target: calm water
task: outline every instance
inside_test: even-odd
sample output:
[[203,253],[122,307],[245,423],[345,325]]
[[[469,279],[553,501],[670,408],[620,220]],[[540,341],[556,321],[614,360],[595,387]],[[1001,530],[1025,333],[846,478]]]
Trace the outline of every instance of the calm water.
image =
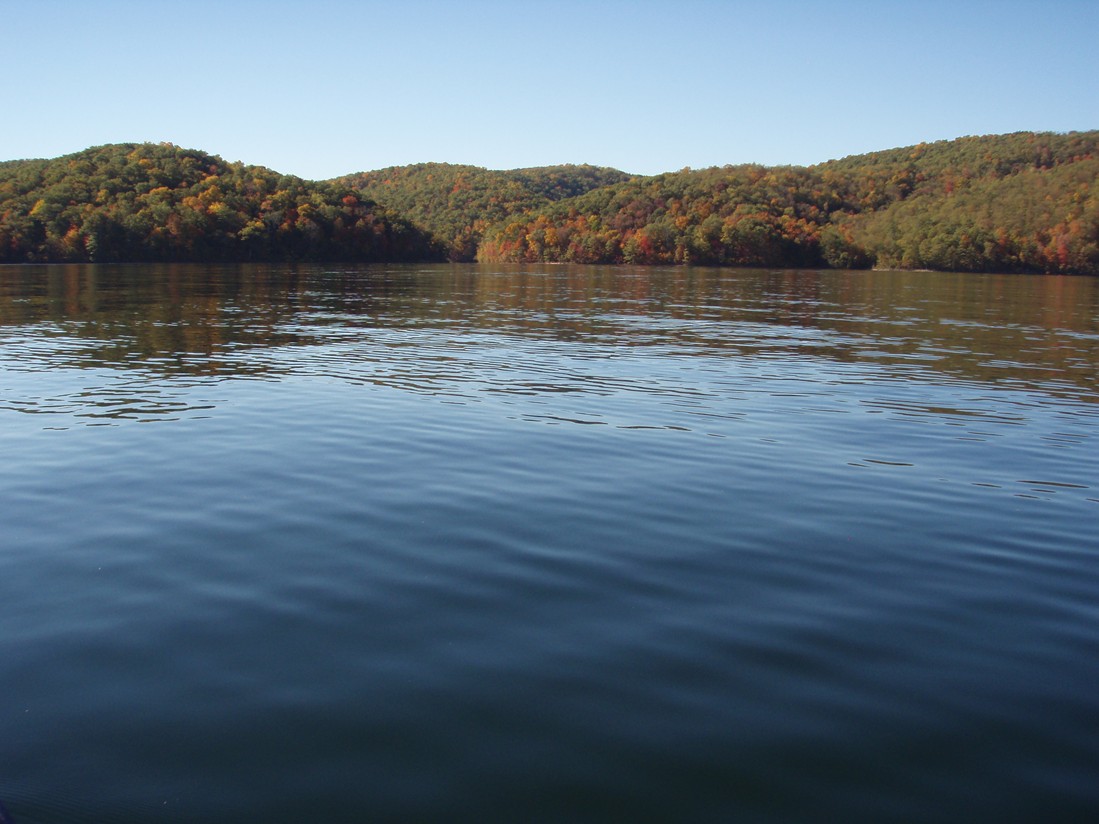
[[1096,820],[1099,810],[1099,280],[935,274],[447,266],[352,268],[0,267],[0,796],[17,823],[450,820],[945,821]]

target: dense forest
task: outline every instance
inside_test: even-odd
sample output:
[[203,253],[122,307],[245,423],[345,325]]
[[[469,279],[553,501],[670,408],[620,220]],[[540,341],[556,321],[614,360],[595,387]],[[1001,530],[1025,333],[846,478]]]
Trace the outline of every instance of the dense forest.
[[968,271],[1099,273],[1099,132],[971,137],[847,158],[810,167],[733,166],[636,178],[497,223],[485,232],[478,258],[485,261],[570,261],[586,263],[685,263],[717,265],[914,268]]
[[130,144],[98,147],[57,159],[0,162],[0,262],[68,261],[343,260],[479,260],[483,261],[730,265],[779,267],[914,268],[967,271],[1099,273],[1099,133],[1031,133],[963,138],[845,158],[809,167],[729,166],[644,177],[592,166],[562,166],[505,171],[432,163],[365,172],[316,183],[166,144]]
[[578,196],[592,190],[628,180],[630,176],[618,170],[589,166],[563,166],[497,171],[472,166],[437,163],[427,163],[348,175],[333,182],[346,186],[408,218],[440,240],[446,246],[449,259],[456,261],[471,261],[475,259],[485,228],[513,216],[543,208],[554,202]]
[[442,259],[444,250],[426,233],[346,187],[308,181],[167,144],[124,144],[98,147],[53,160],[10,161],[0,164],[0,262],[71,261],[247,261],[313,259],[372,261]]

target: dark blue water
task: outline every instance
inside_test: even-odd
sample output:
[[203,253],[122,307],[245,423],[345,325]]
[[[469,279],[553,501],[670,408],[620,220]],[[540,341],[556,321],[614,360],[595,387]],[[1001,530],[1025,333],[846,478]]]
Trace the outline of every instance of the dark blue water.
[[447,266],[350,268],[0,267],[0,797],[16,822],[462,821],[1094,821],[1099,807],[1099,280],[935,274]]

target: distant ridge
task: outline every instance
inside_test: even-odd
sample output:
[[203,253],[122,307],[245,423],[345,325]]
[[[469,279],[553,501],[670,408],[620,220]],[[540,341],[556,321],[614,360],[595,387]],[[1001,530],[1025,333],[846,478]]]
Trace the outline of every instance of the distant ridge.
[[730,166],[639,178],[596,190],[487,228],[478,254],[482,261],[571,261],[583,263],[687,264],[768,266],[917,268],[969,271],[1099,273],[1099,131],[1066,134],[1032,133],[966,138],[854,156],[809,167]]
[[633,177],[615,169],[569,165],[502,171],[439,162],[396,167],[316,183],[166,144],[125,144],[97,147],[53,160],[0,161],[0,262],[135,260],[451,260],[868,268],[1099,274],[1099,131],[967,137],[846,157],[808,167],[741,165]]
[[266,168],[226,162],[219,157],[173,145],[144,143],[100,146],[52,160],[23,160],[0,164],[0,262],[127,261],[398,260],[442,259],[443,249],[425,233],[350,189],[279,174]]
[[335,182],[347,186],[409,218],[419,227],[431,233],[446,246],[449,259],[457,261],[475,259],[484,229],[489,225],[595,189],[629,180],[631,176],[618,170],[584,165],[567,165],[498,171],[472,166],[441,163],[424,163],[338,177]]

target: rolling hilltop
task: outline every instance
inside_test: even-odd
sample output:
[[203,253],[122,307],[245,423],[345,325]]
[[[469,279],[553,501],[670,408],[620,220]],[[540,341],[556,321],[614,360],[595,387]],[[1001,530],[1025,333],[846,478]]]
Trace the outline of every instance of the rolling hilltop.
[[57,159],[0,162],[0,262],[119,260],[437,260],[830,267],[920,268],[973,271],[1099,273],[1099,131],[1067,134],[1031,133],[966,138],[849,157],[809,167],[728,166],[643,177],[591,166],[562,166],[505,171],[432,163],[359,173],[324,182],[307,181],[165,144],[130,144],[99,147]]
[[263,167],[224,162],[221,158],[167,144],[119,144],[93,148],[52,160],[10,161],[0,165],[0,262],[87,261],[229,261],[306,259],[382,261],[441,259],[443,250],[428,234],[350,189],[279,174]]
[[474,261],[485,228],[513,216],[544,208],[555,202],[578,196],[591,190],[627,181],[631,176],[617,170],[590,166],[564,166],[496,171],[465,165],[426,163],[345,176],[333,182],[351,188],[407,217],[445,245],[450,259],[456,261]]
[[716,265],[918,268],[966,271],[1099,272],[1099,131],[1064,135],[1030,134],[967,138],[847,158],[811,167],[730,166],[631,179],[497,224],[485,232],[478,258],[485,261],[538,260],[596,263],[686,263]]

